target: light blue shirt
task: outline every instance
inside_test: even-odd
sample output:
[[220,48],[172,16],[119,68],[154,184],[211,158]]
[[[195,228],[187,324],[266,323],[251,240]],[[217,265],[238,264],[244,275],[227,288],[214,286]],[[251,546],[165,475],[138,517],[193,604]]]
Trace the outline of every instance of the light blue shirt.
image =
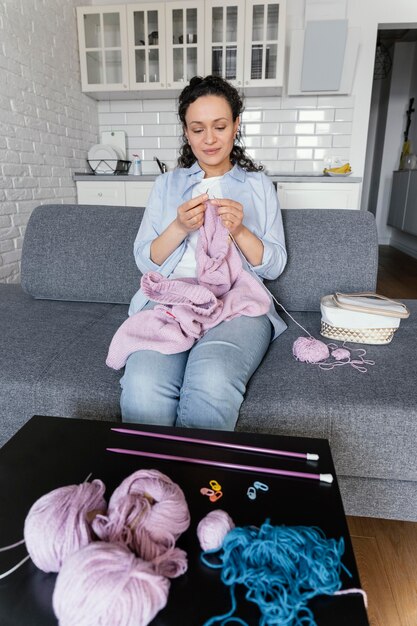
[[[283,272],[287,259],[282,219],[277,194],[271,180],[263,172],[248,172],[236,165],[221,178],[222,197],[237,201],[242,204],[244,212],[243,224],[262,241],[264,248],[262,263],[252,267],[242,256],[243,268],[254,273],[260,279],[275,279]],[[168,278],[184,253],[186,245],[185,239],[161,265],[155,264],[150,257],[151,242],[162,233],[176,217],[178,207],[192,198],[192,188],[204,178],[204,172],[196,161],[190,168],[177,168],[160,176],[155,180],[137,236],[134,243],[134,254],[137,265],[143,274],[149,271],[156,271]],[[271,306],[268,316],[274,328],[274,339],[285,330],[286,325],[278,315],[271,299]],[[129,315],[141,310],[149,300],[140,289],[133,297],[129,309]]]

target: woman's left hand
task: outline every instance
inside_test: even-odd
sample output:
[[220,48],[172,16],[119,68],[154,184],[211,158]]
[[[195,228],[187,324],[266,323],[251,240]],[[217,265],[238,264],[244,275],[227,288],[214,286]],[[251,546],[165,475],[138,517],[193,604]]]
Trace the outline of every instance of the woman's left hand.
[[240,203],[230,199],[219,198],[212,201],[214,203],[218,205],[218,214],[221,219],[223,224],[234,237],[239,234],[243,227],[243,219],[244,215],[243,211],[243,207]]

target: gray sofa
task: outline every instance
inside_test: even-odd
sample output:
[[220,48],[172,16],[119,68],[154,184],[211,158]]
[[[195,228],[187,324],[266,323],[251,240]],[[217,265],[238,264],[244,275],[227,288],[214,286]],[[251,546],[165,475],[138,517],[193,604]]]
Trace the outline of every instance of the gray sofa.
[[[90,419],[119,420],[119,373],[106,367],[105,360],[109,343],[116,329],[127,316],[127,304],[138,286],[140,276],[133,259],[132,246],[144,210],[138,208],[70,205],[48,205],[36,208],[32,214],[25,234],[22,262],[22,284],[0,284],[0,322],[2,333],[0,356],[0,443],[4,443],[34,414],[57,415]],[[303,332],[290,320],[288,330],[273,343],[262,364],[250,382],[237,426],[240,431],[329,438],[347,514],[417,520],[417,463],[415,455],[417,436],[417,301],[407,301],[412,316],[403,321],[391,344],[384,346],[367,346],[367,356],[376,362],[364,375],[347,366],[328,371],[295,361],[292,355],[292,343]],[[375,290],[377,266],[377,238],[373,216],[368,213],[338,210],[283,210],[289,260],[283,275],[268,285],[278,299],[313,334],[319,336],[320,319],[319,306],[321,296],[336,291]]]

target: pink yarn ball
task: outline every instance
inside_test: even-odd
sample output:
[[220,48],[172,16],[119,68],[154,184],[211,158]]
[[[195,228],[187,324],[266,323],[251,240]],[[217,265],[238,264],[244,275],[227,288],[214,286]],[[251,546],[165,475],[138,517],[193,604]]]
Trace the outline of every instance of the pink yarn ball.
[[310,337],[300,337],[293,343],[293,355],[298,361],[310,363],[317,363],[326,359],[329,357],[330,353],[327,345],[321,341]]
[[93,529],[97,536],[102,540],[124,544],[142,558],[148,561],[174,547],[177,539],[190,525],[190,514],[184,494],[180,487],[168,477],[157,470],[147,470],[143,469],[136,472],[125,479],[113,493],[109,502],[107,515],[98,515],[93,522]]
[[105,487],[101,480],[94,480],[90,483],[86,482],[79,485],[71,485],[58,488],[44,495],[33,504],[27,515],[24,526],[24,538],[29,555],[37,567],[45,572],[58,572],[67,557],[92,541],[93,537],[90,525],[92,515],[99,511],[104,512],[107,506],[103,496]]
[[348,349],[344,348],[338,348],[334,350],[333,350],[331,354],[337,361],[345,360],[346,359],[350,359],[350,352]]
[[53,595],[53,608],[61,626],[145,626],[150,623],[158,612],[166,606],[170,584],[167,578],[155,574],[152,565],[138,558],[125,546],[111,543],[95,542],[83,548],[66,559],[58,575]]
[[227,512],[217,509],[208,513],[199,523],[197,527],[197,534],[199,541],[202,550],[215,550],[221,547],[223,544],[224,539],[227,534],[235,525],[232,519]]

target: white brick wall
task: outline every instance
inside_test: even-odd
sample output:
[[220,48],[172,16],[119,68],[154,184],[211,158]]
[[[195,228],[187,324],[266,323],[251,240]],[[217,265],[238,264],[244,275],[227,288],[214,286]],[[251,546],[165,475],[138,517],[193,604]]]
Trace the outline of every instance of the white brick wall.
[[[310,96],[306,97],[246,97],[242,124],[243,138],[249,154],[258,162],[262,162],[269,172],[319,172],[328,164],[328,160],[337,157],[349,160],[351,139],[354,98],[343,96]],[[154,155],[173,167],[176,161],[181,131],[176,112],[176,99],[163,100],[115,100],[99,102],[99,116],[100,130],[124,130],[126,134],[128,158],[138,152],[143,160],[143,173],[157,173],[157,167],[153,160]]]
[[0,282],[17,282],[20,276],[19,264],[24,230],[31,212],[37,204],[76,202],[75,184],[72,179],[73,171],[86,171],[86,159],[88,148],[98,141],[98,120],[97,103],[81,93],[75,8],[80,2],[76,0],[2,0],[0,4],[0,263]]

